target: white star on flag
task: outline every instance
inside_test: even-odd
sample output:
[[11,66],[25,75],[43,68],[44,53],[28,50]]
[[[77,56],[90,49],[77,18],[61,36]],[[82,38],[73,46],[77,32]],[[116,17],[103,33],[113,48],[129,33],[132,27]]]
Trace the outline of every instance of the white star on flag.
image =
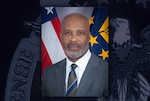
[[53,10],[54,7],[44,7],[47,11],[47,16],[49,13],[54,14],[52,10]]

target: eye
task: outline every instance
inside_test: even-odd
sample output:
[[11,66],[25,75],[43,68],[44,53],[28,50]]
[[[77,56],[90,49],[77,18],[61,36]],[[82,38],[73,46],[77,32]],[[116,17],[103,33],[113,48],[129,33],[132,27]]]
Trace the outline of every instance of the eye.
[[80,35],[84,35],[84,32],[82,31],[78,31],[77,34]]
[[72,34],[71,31],[67,31],[63,33],[66,35],[71,35]]

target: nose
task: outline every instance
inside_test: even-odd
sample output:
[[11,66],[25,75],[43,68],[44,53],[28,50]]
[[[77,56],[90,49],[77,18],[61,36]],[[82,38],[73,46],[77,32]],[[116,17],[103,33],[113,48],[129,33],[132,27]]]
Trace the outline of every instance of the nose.
[[78,37],[76,33],[73,33],[71,37],[71,41],[74,41],[72,42],[77,41],[77,37]]

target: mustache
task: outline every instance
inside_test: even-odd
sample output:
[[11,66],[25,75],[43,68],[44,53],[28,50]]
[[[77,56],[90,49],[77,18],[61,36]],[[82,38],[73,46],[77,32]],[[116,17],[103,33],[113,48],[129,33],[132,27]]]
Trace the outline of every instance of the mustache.
[[69,47],[74,47],[72,46],[78,47],[82,47],[77,43],[70,43],[66,46]]

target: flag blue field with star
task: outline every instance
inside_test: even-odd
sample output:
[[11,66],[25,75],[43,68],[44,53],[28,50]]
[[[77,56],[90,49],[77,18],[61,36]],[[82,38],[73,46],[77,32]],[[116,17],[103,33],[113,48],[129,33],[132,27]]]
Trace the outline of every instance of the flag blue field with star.
[[91,33],[90,42],[89,41],[90,45],[90,50],[91,50],[97,55],[104,60],[108,61],[108,57],[109,57],[108,53],[109,53],[108,47],[109,39],[109,25],[108,21],[109,23],[108,11],[108,7],[106,6],[102,6],[100,7],[94,7],[92,15],[90,19],[89,20],[90,29]]

